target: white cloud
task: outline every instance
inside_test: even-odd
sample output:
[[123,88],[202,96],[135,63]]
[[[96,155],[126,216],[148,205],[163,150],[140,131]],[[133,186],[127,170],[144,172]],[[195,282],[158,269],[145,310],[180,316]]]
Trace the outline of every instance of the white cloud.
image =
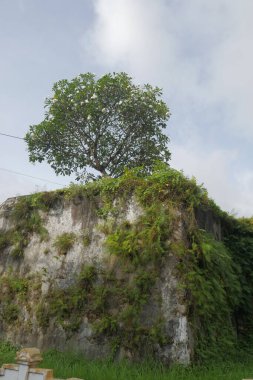
[[234,150],[214,150],[210,153],[199,150],[199,146],[194,143],[183,146],[179,146],[175,145],[172,150],[172,166],[180,170],[183,168],[186,175],[190,177],[195,176],[199,184],[203,184],[208,191],[210,197],[214,199],[219,206],[231,213],[234,213],[241,216],[253,216],[253,200],[252,196],[253,182],[253,171],[243,171],[237,170],[238,152]]
[[25,5],[24,0],[18,0],[18,5],[19,9],[23,14],[25,11]]
[[228,108],[229,115],[227,116],[231,126],[237,135],[242,135],[246,137],[253,138],[253,106],[253,73],[252,69],[253,65],[253,53],[252,48],[253,26],[252,22],[253,6],[253,1],[244,0],[243,2],[227,2],[226,22],[223,33],[226,36],[220,44],[218,44],[211,58],[209,83],[208,88],[216,101],[221,102]]
[[[228,139],[232,146],[236,146],[236,138],[250,151],[250,141],[253,137],[253,72],[253,51],[251,47],[253,35],[253,0],[245,0],[240,2],[228,0],[215,0],[208,2],[200,0],[183,1],[173,0],[94,0],[95,19],[93,25],[83,40],[86,56],[91,57],[103,70],[116,71],[123,70],[129,72],[138,82],[148,82],[163,87],[165,96],[172,111],[171,127],[181,132],[172,132],[175,158],[172,160],[187,172],[195,175],[205,182],[211,195],[227,210],[236,209],[242,214],[253,214],[253,204],[250,197],[250,190],[252,183],[252,154],[248,153],[247,159],[240,163],[240,149],[228,147]],[[195,148],[195,154],[189,147],[189,140]],[[180,140],[181,147],[177,146]]]
[[145,0],[94,0],[94,7],[96,19],[92,29],[85,37],[83,42],[87,52],[109,69],[119,68],[129,70],[137,79],[157,83],[164,87],[167,94],[174,101],[187,102],[193,106],[196,102],[200,105],[214,107],[218,104],[222,105],[227,112],[226,116],[229,127],[233,127],[235,131],[253,137],[253,110],[251,106],[253,99],[253,52],[251,48],[253,33],[253,24],[251,18],[253,11],[253,2],[249,0],[241,2],[232,2],[228,0],[215,0],[211,2],[205,2],[198,0],[187,1]]

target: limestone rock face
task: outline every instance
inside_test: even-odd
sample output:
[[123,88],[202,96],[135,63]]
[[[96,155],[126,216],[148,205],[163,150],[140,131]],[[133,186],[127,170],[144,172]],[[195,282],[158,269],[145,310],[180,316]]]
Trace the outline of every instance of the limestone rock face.
[[[107,335],[97,337],[93,327],[97,321],[92,312],[78,316],[80,323],[76,328],[71,330],[71,335],[63,318],[65,310],[61,314],[62,319],[57,321],[50,319],[45,321],[44,309],[51,298],[45,298],[44,304],[40,302],[47,296],[51,294],[52,288],[57,287],[59,296],[55,308],[64,308],[61,303],[61,297],[69,287],[73,286],[83,266],[93,265],[104,273],[108,273],[117,265],[107,251],[104,244],[106,237],[103,231],[104,220],[98,216],[97,210],[99,206],[94,200],[86,199],[71,201],[61,200],[47,211],[39,211],[44,227],[48,233],[47,238],[43,239],[36,233],[29,233],[29,241],[24,250],[22,257],[13,257],[10,245],[2,250],[0,258],[0,277],[7,288],[12,286],[12,292],[19,292],[11,315],[6,312],[6,318],[0,321],[0,339],[7,339],[15,343],[27,346],[35,346],[42,349],[55,348],[62,350],[73,350],[82,353],[89,358],[100,358],[110,356],[112,351],[112,339]],[[141,315],[141,320],[143,331],[147,330],[160,314],[163,323],[162,338],[166,338],[162,345],[159,341],[155,345],[155,356],[167,363],[175,363],[189,364],[192,355],[193,343],[182,292],[179,287],[177,272],[178,260],[172,251],[166,259],[159,277],[154,285],[149,300],[143,307]],[[120,222],[134,223],[142,213],[141,208],[132,197],[124,208],[119,208],[117,219]],[[0,206],[0,230],[5,232],[12,229],[13,225],[9,217],[10,211],[18,200],[13,197]],[[58,236],[68,233],[75,234],[75,241],[69,248],[66,254],[59,254],[55,242]],[[179,213],[173,234],[175,241],[185,240],[185,229]],[[38,360],[39,357],[35,351],[29,352],[23,350],[19,353],[18,360]],[[116,357],[132,357],[131,349],[124,347],[118,341]],[[122,271],[116,271],[119,282],[127,277],[127,281],[131,285],[133,274]],[[6,280],[10,278],[28,280],[19,285],[14,281],[12,285]],[[117,315],[117,305],[111,300],[112,315]],[[69,320],[75,321],[75,316],[67,310]],[[84,235],[88,237],[88,244],[83,244]],[[0,308],[7,306],[0,302]],[[101,285],[98,277],[97,286]],[[91,302],[88,296],[87,302]]]

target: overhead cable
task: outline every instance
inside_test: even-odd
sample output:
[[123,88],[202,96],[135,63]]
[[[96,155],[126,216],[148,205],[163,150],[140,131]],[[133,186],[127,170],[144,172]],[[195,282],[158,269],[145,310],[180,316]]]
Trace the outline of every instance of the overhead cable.
[[48,180],[43,178],[37,177],[22,173],[18,172],[8,169],[2,168],[0,166],[0,170],[12,173],[13,174],[19,175],[31,178],[36,179],[50,183],[62,186],[64,186],[63,184]]
[[0,132],[0,136],[1,135],[8,137],[14,138],[17,139],[24,140],[24,138],[16,136],[3,133]]

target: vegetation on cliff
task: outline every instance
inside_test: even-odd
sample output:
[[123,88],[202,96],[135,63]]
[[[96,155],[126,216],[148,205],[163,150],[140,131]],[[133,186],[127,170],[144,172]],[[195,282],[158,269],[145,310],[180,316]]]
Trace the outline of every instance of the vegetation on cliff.
[[[180,291],[182,295],[182,302],[188,306],[186,312],[190,321],[195,341],[195,360],[202,361],[228,356],[236,351],[239,346],[247,349],[252,341],[253,326],[252,322],[253,260],[253,233],[252,220],[243,219],[239,220],[224,213],[208,197],[205,189],[197,185],[195,179],[188,179],[180,172],[174,170],[163,164],[158,164],[148,176],[139,168],[128,170],[119,178],[108,177],[83,185],[73,185],[66,189],[49,193],[42,193],[20,198],[9,215],[13,223],[12,229],[0,235],[1,250],[10,249],[16,259],[22,259],[22,251],[28,243],[32,233],[36,233],[46,238],[47,234],[44,228],[40,210],[46,212],[57,202],[69,202],[78,198],[100,199],[97,212],[102,222],[100,228],[106,236],[106,248],[117,263],[108,274],[93,267],[83,267],[75,283],[65,290],[53,286],[37,308],[37,321],[41,328],[46,329],[50,321],[62,326],[70,336],[79,328],[83,315],[87,315],[98,337],[107,337],[112,342],[112,354],[116,353],[120,343],[125,349],[138,354],[154,354],[158,346],[170,345],[170,339],[164,332],[164,322],[160,314],[148,327],[143,323],[142,312],[154,294],[154,286],[158,281],[165,261],[171,253],[177,258],[177,275],[180,280]],[[15,294],[11,274],[9,280],[1,278],[1,285],[6,282],[5,291],[0,290],[1,311],[0,318],[3,324],[19,320],[17,309],[13,311],[15,318],[10,316],[10,311],[4,311],[4,296],[18,297],[16,307],[21,303],[20,294],[25,294],[23,284]],[[218,218],[222,226],[222,239],[218,242],[213,235],[200,228],[195,217],[198,208],[209,211]],[[131,223],[123,221],[120,225],[116,219],[120,209],[126,207],[128,200],[134,197],[143,211],[137,220]],[[184,226],[184,238],[178,241],[173,234],[179,223]],[[14,237],[16,232],[25,239],[25,244],[20,246],[16,255]],[[150,352],[143,352],[143,347],[148,347]],[[25,218],[21,218],[23,207],[25,211]],[[90,239],[85,235],[86,243]],[[5,316],[8,312],[8,321]]]

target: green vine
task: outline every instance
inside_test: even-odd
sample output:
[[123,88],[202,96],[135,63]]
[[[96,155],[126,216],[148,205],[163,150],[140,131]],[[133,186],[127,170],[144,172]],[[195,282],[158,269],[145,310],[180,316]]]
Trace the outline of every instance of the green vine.
[[[221,211],[215,203],[208,198],[206,190],[202,186],[198,186],[195,179],[188,179],[181,173],[163,164],[157,164],[152,173],[146,175],[141,168],[126,171],[120,178],[106,178],[84,185],[72,185],[66,190],[48,193],[41,193],[19,199],[10,215],[14,226],[10,231],[0,233],[0,252],[11,246],[13,256],[21,257],[33,233],[40,235],[43,240],[47,235],[39,210],[47,212],[58,202],[78,202],[88,198],[94,204],[100,223],[99,229],[106,235],[105,248],[108,252],[107,272],[94,266],[84,266],[72,285],[67,288],[61,289],[52,283],[47,294],[41,298],[36,310],[37,321],[41,328],[46,330],[51,322],[64,328],[68,337],[77,332],[86,314],[97,338],[106,337],[111,341],[114,354],[120,345],[136,354],[154,354],[158,343],[161,347],[172,343],[165,333],[162,315],[158,315],[149,325],[145,324],[143,313],[153,299],[157,282],[168,255],[173,254],[178,260],[177,272],[195,343],[195,360],[202,361],[224,357],[238,349],[239,345],[248,348],[253,340],[252,304],[253,284],[253,226],[252,219],[238,220]],[[217,241],[210,233],[199,228],[195,214],[199,208],[214,215],[221,223],[222,241]],[[140,205],[141,211],[137,220],[131,222],[118,218],[126,211],[133,200]],[[74,240],[74,235],[65,237],[58,243],[66,255]],[[179,241],[174,238],[174,233],[180,219],[185,236]],[[11,324],[19,313],[13,309],[6,312],[5,319]],[[91,242],[88,233],[83,231],[83,247],[88,247]],[[17,290],[10,293],[14,297],[21,292]],[[143,353],[143,347],[149,347],[149,352]]]
[[24,196],[19,198],[8,216],[13,226],[10,230],[0,232],[0,251],[9,247],[10,246],[12,247],[11,251],[11,255],[15,258],[22,258],[23,256],[24,250],[28,245],[31,237],[34,233],[39,235],[42,240],[46,240],[48,236],[48,232],[43,225],[43,222],[39,211],[41,208],[35,203],[36,195],[31,196]]

